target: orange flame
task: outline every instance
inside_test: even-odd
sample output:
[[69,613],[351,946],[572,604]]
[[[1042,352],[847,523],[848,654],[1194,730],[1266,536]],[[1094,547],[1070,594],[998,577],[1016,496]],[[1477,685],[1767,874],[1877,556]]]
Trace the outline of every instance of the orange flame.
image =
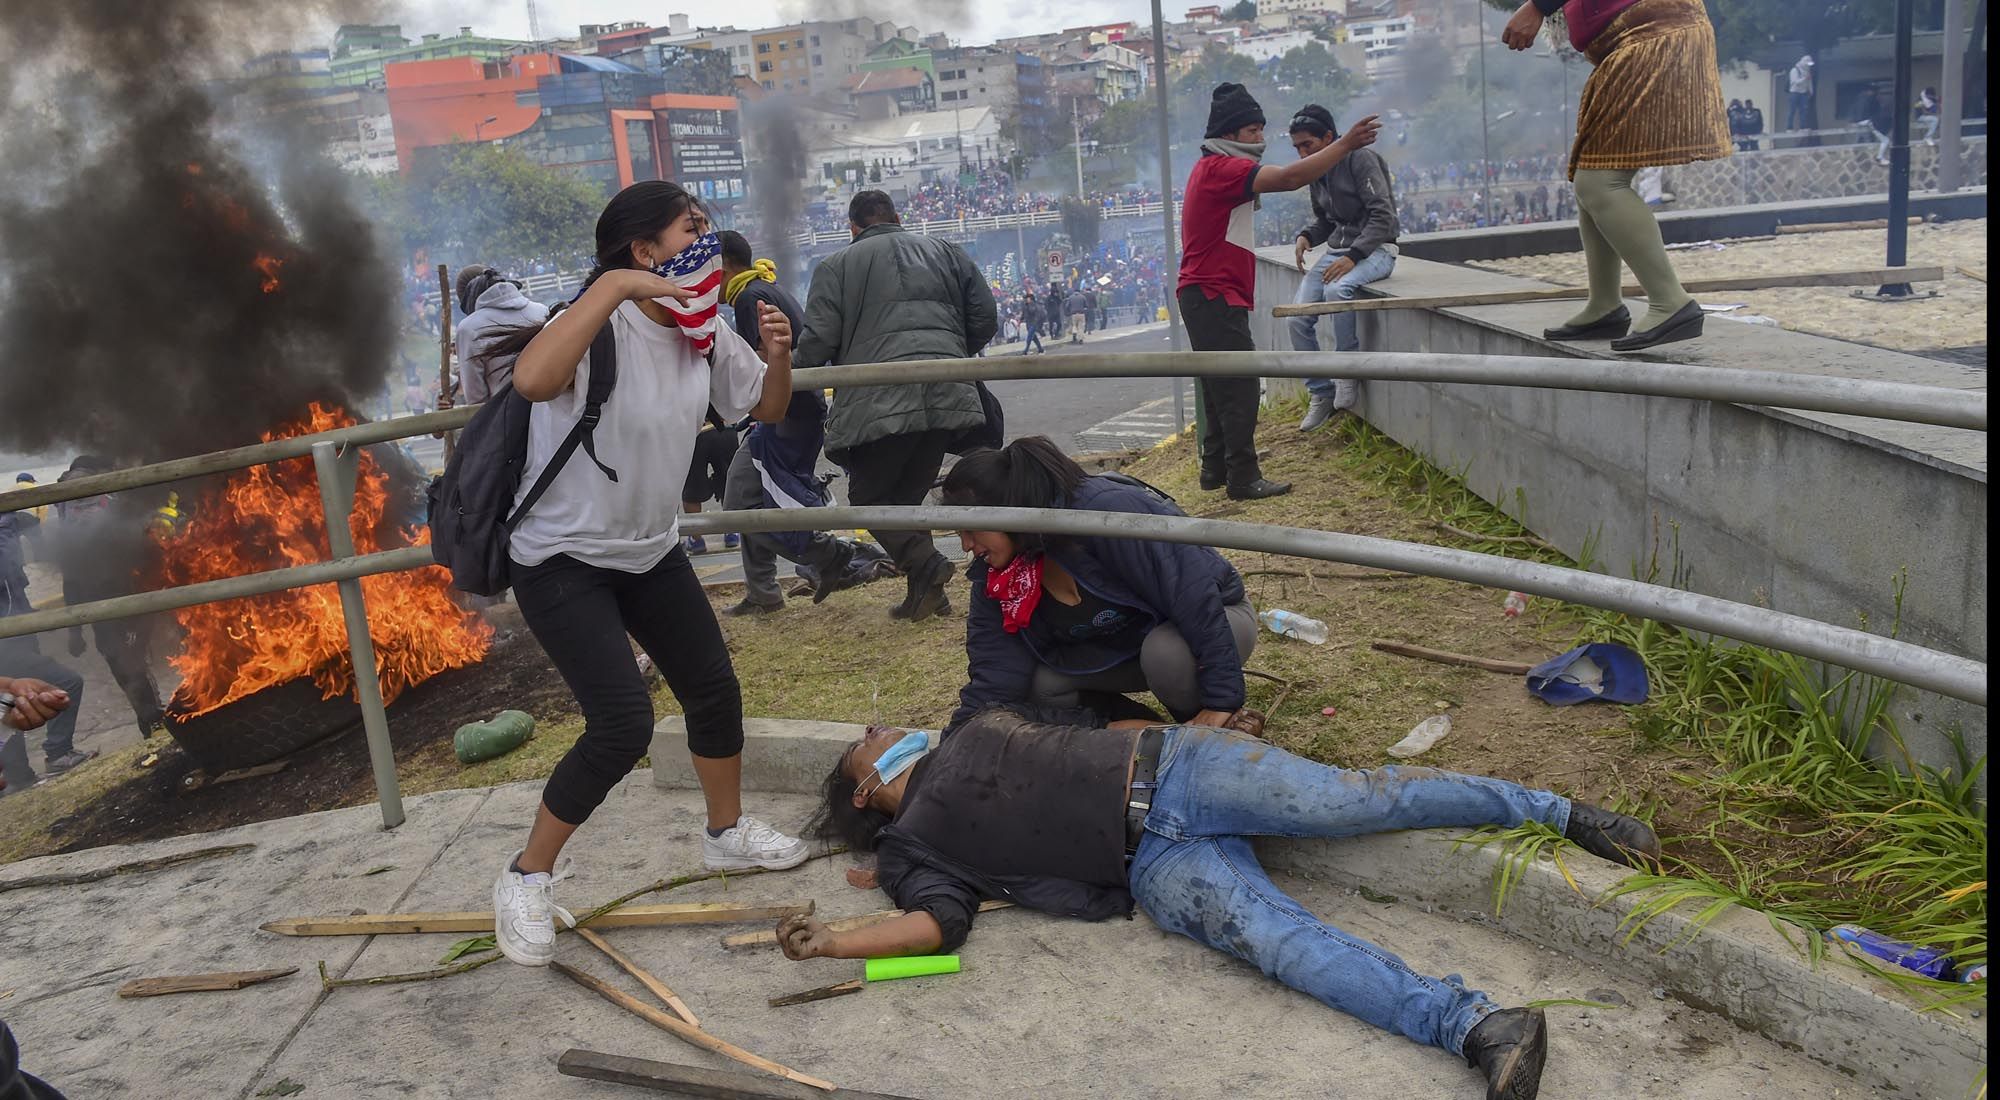
[[253,266],[262,276],[262,291],[266,294],[275,293],[281,285],[278,273],[284,263],[284,259],[261,253],[254,258]]
[[[301,677],[311,677],[327,697],[354,694],[354,679],[337,588],[327,584],[183,609],[176,615],[187,636],[183,650],[170,661],[183,678],[171,705],[175,713],[188,716],[209,712],[256,692]],[[223,486],[204,495],[185,528],[162,537],[165,580],[174,586],[325,560],[328,542],[313,462],[300,458],[239,471]],[[490,648],[491,627],[453,602],[445,569],[431,568],[361,578],[385,702],[442,671],[479,662]],[[351,527],[358,554],[384,549],[376,534],[389,503],[388,476],[365,450],[360,455]],[[324,431],[356,422],[345,411],[312,404],[308,418],[265,434],[264,440]],[[419,530],[412,542],[426,545],[429,532]]]

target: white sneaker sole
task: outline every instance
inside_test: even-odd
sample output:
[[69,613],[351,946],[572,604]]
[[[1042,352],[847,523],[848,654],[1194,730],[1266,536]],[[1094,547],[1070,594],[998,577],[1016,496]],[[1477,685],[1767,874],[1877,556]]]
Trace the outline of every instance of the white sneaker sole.
[[511,962],[528,967],[547,967],[553,958],[553,950],[546,956],[529,953],[522,949],[510,944],[504,937],[496,935],[496,944],[503,955]]
[[797,867],[809,858],[810,852],[802,849],[796,856],[765,860],[749,856],[731,856],[717,857],[704,854],[704,868],[713,871],[726,871],[755,869],[776,870],[787,870]]

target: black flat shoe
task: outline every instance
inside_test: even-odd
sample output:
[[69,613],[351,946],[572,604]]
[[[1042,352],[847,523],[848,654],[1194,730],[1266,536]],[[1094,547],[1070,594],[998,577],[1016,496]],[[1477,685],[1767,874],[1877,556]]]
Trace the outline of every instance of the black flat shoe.
[[1563,325],[1543,330],[1544,338],[1554,340],[1616,339],[1625,336],[1630,329],[1631,317],[1627,306],[1621,305],[1597,320],[1580,325]]
[[1469,1064],[1481,1070],[1487,1080],[1487,1100],[1536,1100],[1547,1053],[1547,1034],[1544,1014],[1541,1009],[1516,1008],[1491,1012],[1466,1036],[1463,1053]]
[[1693,339],[1703,334],[1704,314],[1697,302],[1691,300],[1665,321],[1652,329],[1635,333],[1612,342],[1611,349],[1617,352],[1636,351],[1662,344]]
[[1248,500],[1263,499],[1288,494],[1292,489],[1292,484],[1275,482],[1261,478],[1249,485],[1241,488],[1231,488],[1226,495],[1233,500]]

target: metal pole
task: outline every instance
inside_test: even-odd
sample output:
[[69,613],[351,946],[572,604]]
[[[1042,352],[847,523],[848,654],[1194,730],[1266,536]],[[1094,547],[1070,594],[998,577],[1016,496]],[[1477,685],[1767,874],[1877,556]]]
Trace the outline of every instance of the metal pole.
[[1941,103],[1936,151],[1937,161],[1937,190],[1942,193],[1956,192],[1961,185],[1962,169],[1961,120],[1963,116],[1964,81],[1963,60],[1966,43],[1963,5],[1966,0],[1945,0],[1942,42],[1942,71],[1939,87]]
[[1076,160],[1076,198],[1079,203],[1084,197],[1083,153],[1081,142],[1079,98],[1072,96],[1072,107],[1074,144],[1073,148]]
[[[377,661],[371,638],[363,592],[358,577],[337,582],[366,738],[385,829],[394,829],[405,820],[384,705],[381,697]],[[330,554],[334,560],[354,558],[356,552],[351,527],[351,519],[359,452],[352,447],[340,449],[330,442],[314,443],[312,453],[321,493]]]
[[[1897,0],[1895,34],[1895,69],[1889,178],[1889,202],[1887,236],[1887,256],[1890,266],[1903,266],[1907,253],[1910,154],[1909,145],[1913,74],[1912,48],[1914,0]],[[1877,292],[1878,297],[1899,298],[1912,296],[1913,290],[1908,282],[1882,285]]]
[[1484,200],[1485,223],[1490,228],[1493,224],[1490,167],[1490,126],[1488,118],[1486,58],[1487,38],[1485,8],[1481,5],[1479,20],[1479,49],[1480,93],[1482,128],[1482,153],[1480,187]]
[[[1154,69],[1163,232],[1162,293],[1168,312],[1171,351],[1180,352],[1184,348],[1176,291],[1178,256],[1175,210],[1173,200],[1169,84],[1165,58],[1164,25],[1161,0],[1151,0]],[[1188,425],[1184,379],[1175,377],[1173,384],[1177,429],[1184,433]]]

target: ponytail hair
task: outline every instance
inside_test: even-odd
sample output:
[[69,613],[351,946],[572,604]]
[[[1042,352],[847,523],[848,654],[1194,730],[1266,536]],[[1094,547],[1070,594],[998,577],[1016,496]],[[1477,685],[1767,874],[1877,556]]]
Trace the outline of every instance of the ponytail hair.
[[1312,137],[1322,139],[1337,137],[1338,131],[1330,111],[1324,107],[1316,104],[1309,104],[1299,109],[1289,124],[1288,132],[1292,134],[1304,133]]
[[[681,186],[671,181],[655,180],[636,183],[621,190],[609,202],[595,224],[595,261],[578,294],[586,290],[606,271],[633,268],[632,244],[657,237],[692,207],[699,208],[696,199]],[[478,363],[512,362],[543,329],[545,324],[496,328],[474,357]]]
[[[1054,508],[1068,507],[1073,494],[1088,474],[1046,436],[1020,437],[998,451],[986,451],[962,457],[947,476],[942,487],[942,501],[949,506],[986,508],[997,507]],[[1007,533],[1023,552],[1046,551],[1049,540],[1040,533]]]

